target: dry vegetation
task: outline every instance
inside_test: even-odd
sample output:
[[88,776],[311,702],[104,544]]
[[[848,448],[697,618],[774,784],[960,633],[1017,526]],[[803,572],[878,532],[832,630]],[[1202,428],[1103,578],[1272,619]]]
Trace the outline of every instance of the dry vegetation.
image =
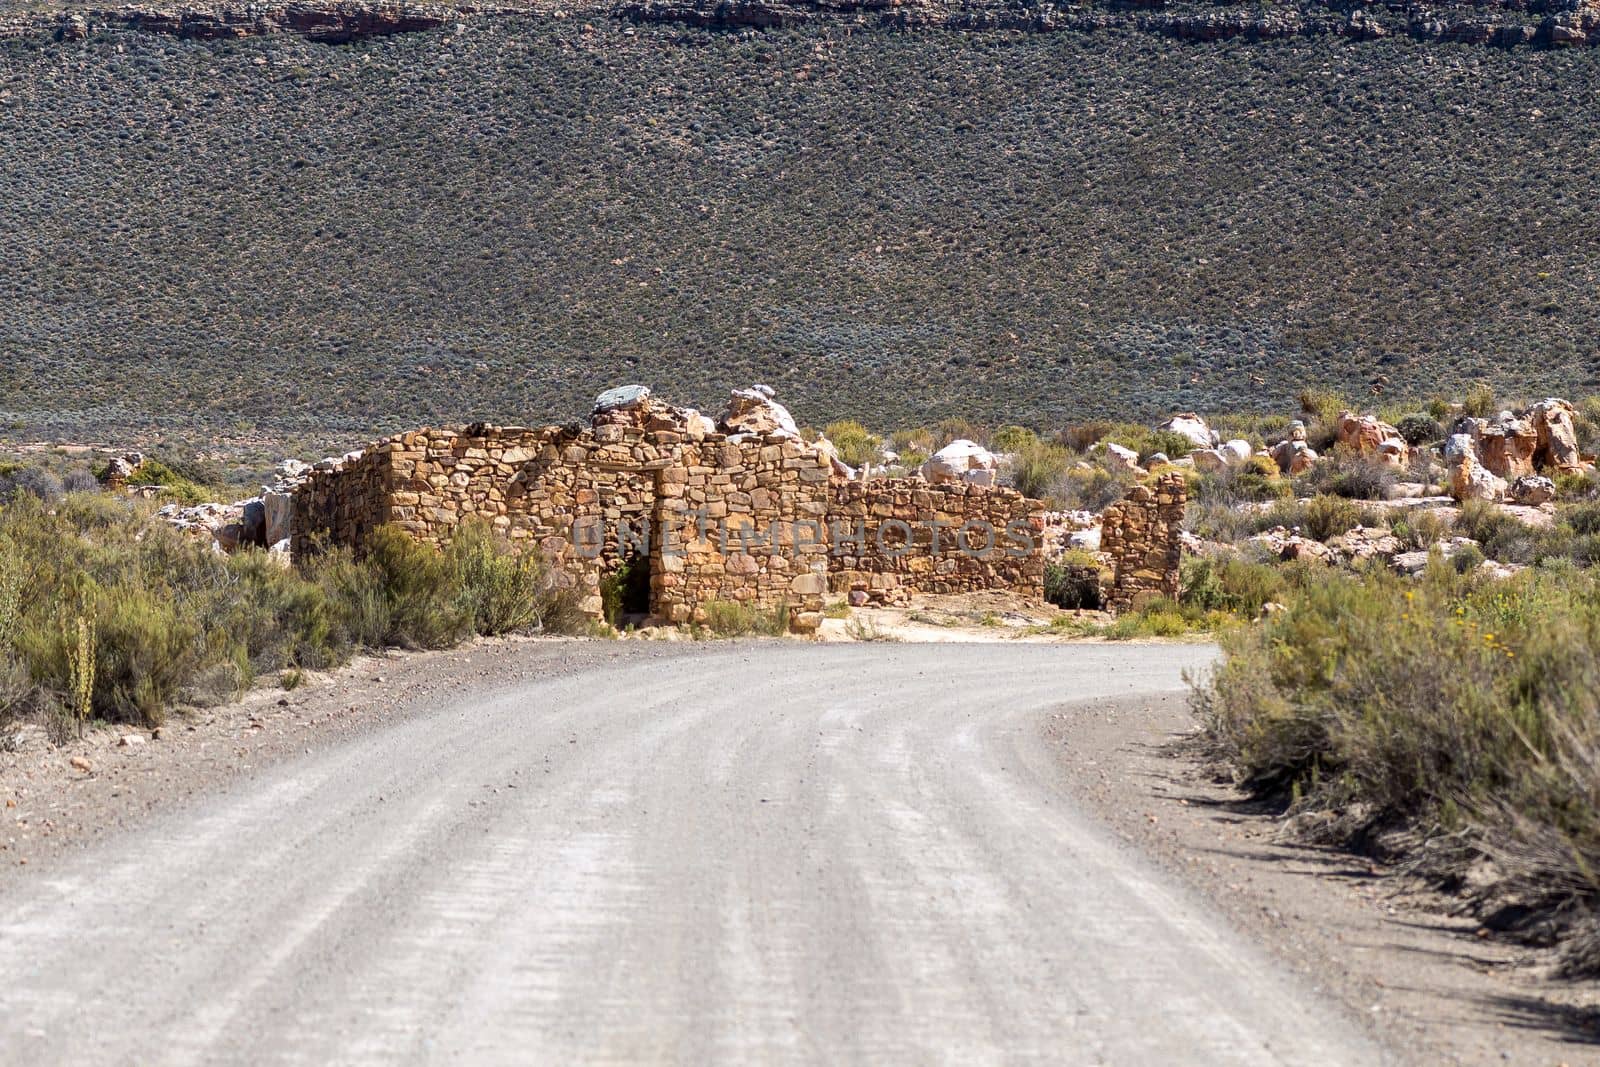
[[812,423],[868,413],[887,424],[957,413],[1044,427],[1111,412],[1140,419],[1175,409],[1280,409],[1307,380],[1406,393],[1486,374],[1538,391],[1572,392],[1592,374],[1597,330],[1590,202],[1598,148],[1587,132],[1600,52],[1468,49],[1403,41],[1186,44],[1146,35],[803,31],[724,35],[598,20],[470,20],[465,29],[329,47],[286,37],[210,44],[120,32],[70,46],[0,43],[0,133],[7,184],[0,215],[0,415],[18,434],[77,434],[155,425],[196,437],[261,431],[354,441],[381,430],[478,417],[518,422],[583,412],[599,388],[627,379],[681,383],[682,399],[713,407],[729,381],[768,380]]
[[28,491],[0,504],[0,722],[21,716],[42,719],[58,737],[96,720],[158,726],[172,707],[228,700],[256,678],[338,665],[358,649],[449,646],[473,634],[570,630],[586,626],[570,597],[555,589],[535,554],[514,555],[485,529],[469,526],[443,555],[419,546],[397,531],[382,531],[364,558],[333,550],[298,572],[260,551],[222,556],[152,517],[148,505],[90,491],[47,501]]

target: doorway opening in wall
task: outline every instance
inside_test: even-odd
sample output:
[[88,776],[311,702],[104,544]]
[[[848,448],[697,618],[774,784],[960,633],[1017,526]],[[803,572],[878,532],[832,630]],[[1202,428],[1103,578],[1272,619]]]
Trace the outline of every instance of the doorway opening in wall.
[[651,613],[651,570],[649,554],[633,552],[625,556],[615,568],[600,581],[606,621],[619,629],[642,624]]

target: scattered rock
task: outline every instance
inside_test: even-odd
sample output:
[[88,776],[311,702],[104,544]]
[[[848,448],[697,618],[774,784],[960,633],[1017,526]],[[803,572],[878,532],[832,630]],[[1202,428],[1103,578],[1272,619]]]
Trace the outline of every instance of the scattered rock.
[[721,430],[729,435],[747,433],[794,437],[800,437],[797,425],[788,410],[773,399],[773,392],[769,387],[758,385],[749,389],[732,391],[728,405],[718,421]]
[[962,439],[951,442],[928,459],[920,469],[921,476],[931,484],[944,484],[963,481],[978,484],[992,485],[997,464],[996,457],[981,446],[969,440]]
[[1217,442],[1217,436],[1208,426],[1202,417],[1194,412],[1175,414],[1157,428],[1161,430],[1183,435],[1191,441],[1196,449],[1208,449],[1214,447]]
[[69,759],[69,766],[85,774],[93,773],[93,764],[86,758],[82,756],[74,756]]
[[118,747],[127,748],[140,746],[146,744],[146,738],[138,734],[127,734],[121,736],[117,742]]
[[1555,484],[1549,477],[1529,474],[1519,477],[1511,483],[1507,495],[1510,500],[1519,505],[1528,506],[1537,506],[1554,500],[1556,493]]
[[1331,539],[1327,545],[1353,565],[1375,559],[1391,560],[1399,554],[1404,546],[1398,538],[1385,529],[1357,527]]

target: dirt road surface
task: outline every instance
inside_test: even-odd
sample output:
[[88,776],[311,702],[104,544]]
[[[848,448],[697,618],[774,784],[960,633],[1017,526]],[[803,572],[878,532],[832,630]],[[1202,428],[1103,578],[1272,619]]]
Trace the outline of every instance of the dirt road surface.
[[1077,702],[1174,690],[1215,652],[1206,646],[812,645],[744,644],[459,692],[430,710],[286,760],[17,876],[0,898],[0,1063],[777,1063],[1364,1064],[1388,1062],[1364,1031],[1068,799],[1040,719]]

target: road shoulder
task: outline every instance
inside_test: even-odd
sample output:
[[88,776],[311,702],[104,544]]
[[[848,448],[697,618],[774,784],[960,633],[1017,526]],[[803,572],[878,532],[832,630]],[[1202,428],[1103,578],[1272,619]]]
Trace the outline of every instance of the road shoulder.
[[1479,939],[1475,921],[1447,914],[1448,902],[1361,856],[1284,841],[1280,817],[1247,804],[1185,743],[1195,728],[1183,694],[1084,704],[1055,714],[1042,726],[1060,759],[1066,791],[1110,828],[1212,901],[1239,930],[1264,945],[1313,987],[1336,997],[1402,1058],[1420,1064],[1573,1064],[1594,1061],[1600,1036],[1593,1027],[1600,995],[1593,986],[1557,982],[1547,978],[1548,956],[1536,951]]

